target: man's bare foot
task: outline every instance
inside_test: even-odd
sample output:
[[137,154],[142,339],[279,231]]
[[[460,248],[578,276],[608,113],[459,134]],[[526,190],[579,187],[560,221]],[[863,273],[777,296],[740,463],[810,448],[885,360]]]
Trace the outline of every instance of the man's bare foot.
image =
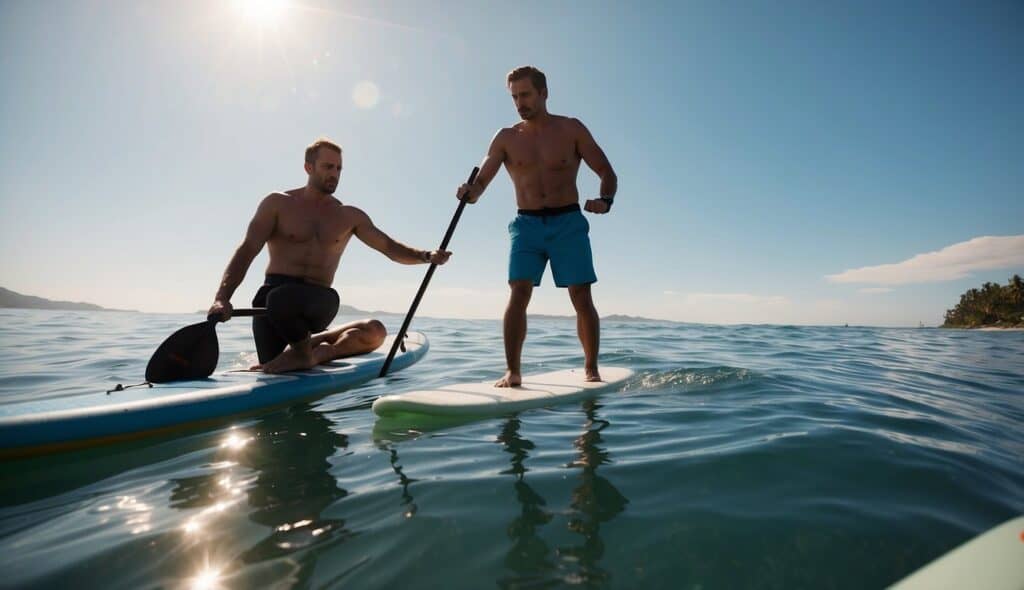
[[601,382],[602,380],[597,369],[585,369],[585,382]]
[[286,350],[273,360],[260,366],[260,370],[266,373],[274,374],[297,370],[304,370],[312,368],[316,365],[316,361],[311,351],[305,351],[289,346]]
[[520,372],[507,371],[504,377],[495,382],[494,387],[502,388],[511,387],[516,387],[520,386],[522,382],[522,378]]

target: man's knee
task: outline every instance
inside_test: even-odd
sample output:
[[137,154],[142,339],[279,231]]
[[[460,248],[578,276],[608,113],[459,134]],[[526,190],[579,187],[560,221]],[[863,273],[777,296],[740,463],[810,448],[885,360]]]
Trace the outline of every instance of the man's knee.
[[525,280],[509,281],[510,289],[510,297],[509,304],[513,306],[521,306],[525,307],[528,303],[532,294],[533,286],[532,282]]
[[590,284],[583,284],[581,285],[572,285],[568,287],[568,290],[572,304],[577,311],[591,311],[594,307],[591,292],[591,288]]
[[374,342],[378,345],[383,342],[387,335],[387,331],[385,326],[380,320],[372,319],[364,322],[363,329],[366,333],[368,340]]

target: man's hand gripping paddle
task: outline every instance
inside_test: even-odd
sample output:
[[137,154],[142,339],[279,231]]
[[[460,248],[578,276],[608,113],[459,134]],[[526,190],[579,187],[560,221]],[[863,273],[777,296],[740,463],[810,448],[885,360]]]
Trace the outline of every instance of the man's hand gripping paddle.
[[[210,315],[206,321],[181,328],[164,341],[153,354],[147,366],[145,376],[146,380],[152,383],[163,383],[182,380],[202,379],[211,375],[216,368],[219,354],[219,346],[215,328],[216,324],[222,321],[217,315]],[[234,309],[232,316],[256,316],[267,312],[263,307],[253,309]]]

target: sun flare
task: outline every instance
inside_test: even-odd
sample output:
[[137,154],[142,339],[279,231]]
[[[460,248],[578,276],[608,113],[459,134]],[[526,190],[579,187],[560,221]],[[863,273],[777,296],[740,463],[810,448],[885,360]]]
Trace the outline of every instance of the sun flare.
[[288,0],[235,0],[234,4],[237,12],[244,20],[254,25],[261,27],[273,26],[279,23],[285,12],[288,4]]

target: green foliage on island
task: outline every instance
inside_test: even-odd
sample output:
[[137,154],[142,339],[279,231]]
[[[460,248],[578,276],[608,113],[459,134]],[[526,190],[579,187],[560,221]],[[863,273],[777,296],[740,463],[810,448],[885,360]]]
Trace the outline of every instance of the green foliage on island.
[[1001,327],[1024,327],[1024,282],[1016,273],[1005,286],[987,281],[980,289],[971,289],[962,295],[958,304],[946,312],[943,327],[952,328]]

